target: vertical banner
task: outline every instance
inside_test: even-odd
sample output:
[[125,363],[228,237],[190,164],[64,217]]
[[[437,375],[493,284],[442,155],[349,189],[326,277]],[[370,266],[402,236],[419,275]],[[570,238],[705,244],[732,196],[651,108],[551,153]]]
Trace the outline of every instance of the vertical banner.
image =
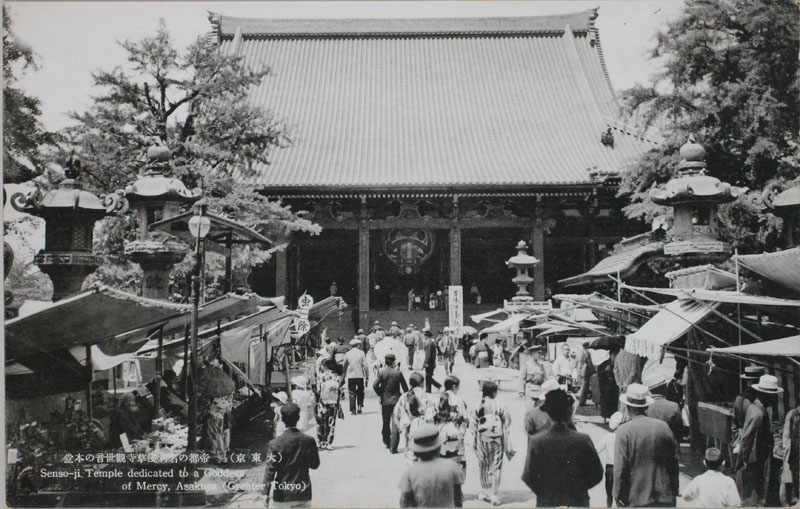
[[451,285],[448,290],[449,308],[449,327],[452,329],[457,328],[459,331],[463,326],[463,287],[460,285]]

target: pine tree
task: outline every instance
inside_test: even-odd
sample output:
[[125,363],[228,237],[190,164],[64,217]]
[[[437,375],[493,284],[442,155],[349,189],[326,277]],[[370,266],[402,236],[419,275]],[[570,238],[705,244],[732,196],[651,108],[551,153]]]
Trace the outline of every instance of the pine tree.
[[687,0],[683,14],[659,34],[653,56],[666,59],[664,70],[647,86],[637,86],[623,93],[627,108],[658,127],[665,140],[659,148],[645,155],[636,169],[624,174],[621,192],[631,194],[633,203],[625,209],[628,216],[649,219],[665,211],[646,198],[652,185],[666,182],[676,171],[678,149],[692,133],[706,149],[709,174],[733,185],[749,187],[750,193],[720,210],[726,238],[743,252],[771,249],[781,244],[781,221],[761,211],[759,199],[765,191],[787,188],[800,174],[800,153],[798,149],[798,134],[800,127],[800,91],[798,69],[798,54],[800,50],[800,10],[793,0]]
[[[259,194],[242,182],[251,174],[256,163],[269,163],[271,152],[291,143],[283,126],[266,111],[251,106],[245,99],[249,89],[270,73],[267,65],[245,65],[241,57],[222,54],[200,37],[183,52],[175,50],[162,20],[154,36],[121,43],[128,55],[126,65],[93,74],[94,84],[103,90],[86,112],[70,114],[78,124],[64,131],[68,150],[76,150],[83,162],[85,184],[100,194],[114,191],[133,181],[143,165],[146,149],[157,143],[172,150],[173,171],[189,188],[202,187],[209,210],[241,222],[266,235],[293,232],[319,233],[319,227],[295,214],[288,208]],[[116,266],[100,267],[96,277],[109,283],[129,288],[134,286],[122,252],[124,240],[132,237],[132,225],[129,219],[107,220],[96,241],[102,252],[110,256]],[[265,258],[265,252],[245,248],[236,258],[239,268],[246,270]]]

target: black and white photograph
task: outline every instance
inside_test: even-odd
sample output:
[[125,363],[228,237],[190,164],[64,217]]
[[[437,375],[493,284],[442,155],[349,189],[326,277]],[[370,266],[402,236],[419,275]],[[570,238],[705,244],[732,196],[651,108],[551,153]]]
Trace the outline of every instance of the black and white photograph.
[[794,0],[394,1],[17,1],[3,1],[3,76],[4,502],[6,507],[398,508],[403,507],[791,507],[800,504],[800,6]]

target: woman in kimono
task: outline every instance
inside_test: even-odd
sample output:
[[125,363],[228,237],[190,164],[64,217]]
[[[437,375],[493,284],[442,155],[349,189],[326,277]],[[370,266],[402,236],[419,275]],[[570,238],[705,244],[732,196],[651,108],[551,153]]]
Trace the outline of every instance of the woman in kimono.
[[292,378],[291,382],[293,387],[291,397],[292,401],[300,407],[300,417],[297,424],[297,429],[311,436],[316,435],[316,399],[314,393],[307,388],[309,383],[306,377],[301,374]]
[[428,402],[428,394],[423,390],[424,378],[421,374],[414,372],[409,379],[410,390],[400,396],[392,415],[392,423],[400,437],[405,439],[405,457],[408,462],[416,462],[416,457],[412,451],[410,445],[413,440],[413,433],[423,422],[433,422],[433,409]]
[[440,452],[442,457],[449,458],[456,462],[461,466],[463,474],[466,476],[465,439],[469,418],[466,404],[458,395],[460,381],[457,377],[450,375],[444,381],[444,390],[440,396],[437,411],[434,418],[434,422],[439,428],[445,439]]
[[333,370],[333,365],[335,361],[327,359],[319,365],[319,372],[317,376],[317,388],[318,400],[316,406],[317,440],[320,449],[324,449],[331,450],[335,432],[336,421],[339,410],[339,404],[341,397],[341,385],[339,376]]
[[478,409],[471,413],[470,427],[474,435],[474,447],[479,466],[481,489],[477,499],[489,502],[493,505],[500,505],[499,492],[504,452],[511,459],[515,453],[509,439],[509,434],[511,419],[508,410],[495,399],[498,388],[495,382],[488,381],[483,383],[481,404]]

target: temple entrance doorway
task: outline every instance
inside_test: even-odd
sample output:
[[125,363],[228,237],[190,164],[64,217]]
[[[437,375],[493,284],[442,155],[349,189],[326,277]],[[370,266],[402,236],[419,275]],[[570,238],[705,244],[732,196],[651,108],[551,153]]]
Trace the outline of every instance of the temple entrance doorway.
[[431,251],[428,257],[420,263],[403,265],[386,246],[387,242],[386,236],[374,230],[371,235],[370,272],[370,309],[375,310],[387,310],[408,311],[408,294],[411,289],[421,298],[417,305],[419,309],[430,310],[428,302],[431,293],[442,291],[449,282],[449,248],[448,231],[433,230],[429,232],[433,241]]

